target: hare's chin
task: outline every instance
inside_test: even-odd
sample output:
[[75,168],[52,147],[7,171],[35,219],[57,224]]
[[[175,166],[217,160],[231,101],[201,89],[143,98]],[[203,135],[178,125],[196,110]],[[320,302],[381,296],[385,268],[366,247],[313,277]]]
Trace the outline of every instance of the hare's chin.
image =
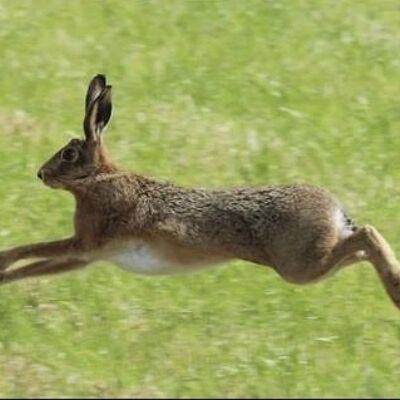
[[56,189],[60,189],[64,187],[64,185],[60,182],[56,180],[52,179],[44,179],[43,182],[45,185],[51,188]]

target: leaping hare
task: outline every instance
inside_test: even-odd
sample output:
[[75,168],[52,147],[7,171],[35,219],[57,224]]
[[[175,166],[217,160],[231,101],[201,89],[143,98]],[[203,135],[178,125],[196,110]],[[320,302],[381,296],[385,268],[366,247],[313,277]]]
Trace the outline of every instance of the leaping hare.
[[[240,188],[232,190],[210,190],[182,188],[170,183],[163,183],[119,169],[110,161],[103,139],[103,132],[111,117],[111,88],[104,75],[97,75],[90,81],[85,100],[85,115],[83,124],[85,139],[73,139],[40,168],[38,176],[47,186],[67,190],[74,195],[76,202],[74,235],[67,239],[18,247],[0,253],[0,280],[4,283],[35,276],[59,273],[84,267],[98,260],[105,260],[131,271],[146,274],[166,274],[190,270],[236,258],[271,267],[283,278],[290,282],[304,284],[320,279],[341,267],[367,259],[375,268],[393,302],[400,308],[400,265],[387,242],[372,226],[357,227],[346,215],[341,205],[323,190],[307,185],[249,188]],[[21,267],[7,270],[18,259],[39,258],[39,260]]]

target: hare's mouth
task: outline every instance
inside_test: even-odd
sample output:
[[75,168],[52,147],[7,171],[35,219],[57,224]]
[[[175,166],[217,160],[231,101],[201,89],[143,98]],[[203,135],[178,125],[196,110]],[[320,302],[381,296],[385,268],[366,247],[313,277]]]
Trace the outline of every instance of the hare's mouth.
[[51,188],[58,189],[56,188],[61,188],[64,186],[61,180],[50,175],[50,174],[42,172],[42,173],[40,176],[40,178],[45,185]]
[[88,177],[88,175],[81,175],[72,177],[56,176],[49,174],[43,174],[40,178],[45,185],[51,188],[56,189],[63,189],[73,184],[74,181],[77,181],[82,180]]

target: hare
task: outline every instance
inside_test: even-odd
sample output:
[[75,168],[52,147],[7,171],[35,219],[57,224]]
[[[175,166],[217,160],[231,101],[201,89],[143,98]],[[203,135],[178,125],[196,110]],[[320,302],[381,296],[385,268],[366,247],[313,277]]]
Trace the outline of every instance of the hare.
[[[0,280],[3,284],[30,277],[76,270],[99,260],[108,261],[130,271],[145,274],[168,274],[192,270],[234,259],[239,259],[270,267],[288,282],[306,284],[323,278],[340,268],[364,260],[369,261],[375,268],[395,305],[400,308],[400,265],[387,242],[372,226],[357,227],[346,215],[341,205],[324,190],[307,185],[238,188],[230,190],[213,190],[184,188],[121,170],[110,160],[104,142],[104,131],[112,114],[111,87],[100,73],[91,80],[85,97],[84,139],[73,139],[53,156],[39,169],[38,176],[46,186],[70,191],[76,200],[73,236],[66,239],[23,246],[0,252]],[[15,261],[33,258],[40,259],[24,266],[8,269]]]

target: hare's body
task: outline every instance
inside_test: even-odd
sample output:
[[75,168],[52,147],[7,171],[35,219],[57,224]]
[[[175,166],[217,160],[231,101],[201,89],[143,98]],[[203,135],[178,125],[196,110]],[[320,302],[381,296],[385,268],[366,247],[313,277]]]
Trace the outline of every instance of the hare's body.
[[[357,228],[347,217],[341,205],[322,189],[306,185],[247,188],[223,190],[190,189],[156,181],[120,170],[109,160],[102,138],[102,133],[111,116],[111,87],[106,85],[105,76],[98,75],[91,81],[86,95],[84,124],[85,140],[74,139],[53,156],[39,171],[38,176],[46,185],[70,191],[76,199],[75,234],[67,239],[18,247],[0,253],[0,279],[5,283],[28,277],[67,271],[80,268],[98,260],[106,260],[130,271],[150,275],[183,272],[233,259],[242,259],[256,264],[270,266],[283,278],[293,283],[309,283],[327,275],[344,266],[363,260],[372,262],[392,300],[400,309],[400,265],[384,238],[371,226]],[[38,257],[40,260],[19,268],[7,270],[16,260]]]
[[319,271],[310,271],[305,279],[304,270],[314,267],[316,260],[322,260],[329,255],[332,247],[345,237],[350,235],[354,228],[346,217],[339,204],[321,189],[305,185],[274,187],[246,188],[225,190],[186,189],[167,183],[161,183],[135,175],[121,172],[101,175],[82,180],[71,188],[77,197],[76,226],[76,235],[93,250],[93,256],[103,258],[134,272],[149,274],[166,274],[191,270],[234,258],[238,258],[273,267],[286,279],[298,282],[307,281],[319,277]]

